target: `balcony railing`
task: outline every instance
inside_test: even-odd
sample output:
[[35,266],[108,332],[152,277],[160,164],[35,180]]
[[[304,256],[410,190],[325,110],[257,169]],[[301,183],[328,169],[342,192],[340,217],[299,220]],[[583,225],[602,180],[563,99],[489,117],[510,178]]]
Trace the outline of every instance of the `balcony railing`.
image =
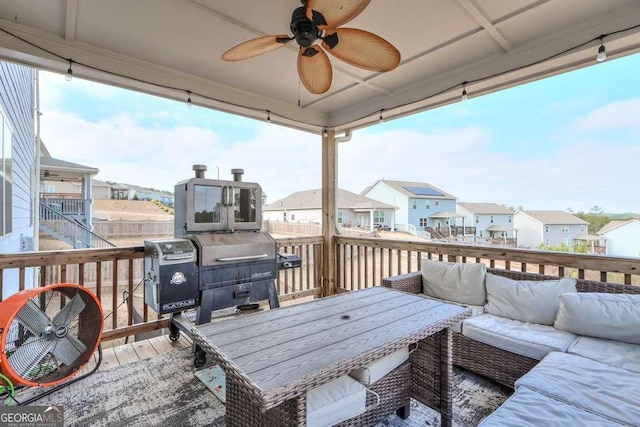
[[386,240],[370,238],[356,238],[336,237],[336,284],[338,289],[347,291],[380,285],[382,278],[420,270],[422,258],[452,262],[481,262],[492,268],[520,271],[609,282],[640,285],[640,259],[608,257],[598,255],[576,254],[472,245],[437,243],[428,243]]
[[[77,283],[92,290],[101,302],[105,316],[105,330],[103,334],[103,340],[115,339],[146,332],[168,326],[168,318],[159,318],[144,302],[144,247],[124,247],[104,249],[81,249],[70,251],[54,251],[0,255],[0,300],[3,294],[3,288],[8,286],[3,283],[3,270],[18,270],[18,290],[25,290],[28,275],[36,272],[38,285],[43,286],[56,283]],[[307,296],[321,296],[322,253],[323,241],[320,237],[282,239],[278,241],[278,252],[293,253],[301,256],[301,267],[280,272],[276,282],[280,300],[284,301]],[[138,318],[137,325],[133,318]]]
[[[640,260],[591,255],[438,243],[427,243],[367,238],[335,237],[336,255],[333,265],[322,265],[324,247],[322,237],[278,239],[278,251],[300,255],[302,262],[301,268],[281,271],[277,280],[277,288],[281,302],[307,296],[322,297],[322,280],[330,270],[335,272],[336,287],[339,292],[380,285],[383,277],[420,270],[422,257],[439,261],[485,263],[488,267],[561,276],[570,276],[608,282],[640,285]],[[143,265],[143,247],[88,249],[0,255],[0,297],[3,289],[2,274],[4,270],[18,270],[18,289],[24,289],[29,274],[36,270],[39,286],[64,282],[78,283],[91,289],[101,301],[106,318],[103,340],[110,340],[166,327],[169,320],[160,318],[144,304]]]
[[[46,197],[46,194],[41,194],[40,203],[45,206],[61,214],[75,216],[85,214],[85,206],[87,206],[91,203],[91,199],[82,199],[78,197],[72,197],[72,194],[67,195],[56,193],[56,197]],[[46,214],[41,213],[41,219],[47,219]]]

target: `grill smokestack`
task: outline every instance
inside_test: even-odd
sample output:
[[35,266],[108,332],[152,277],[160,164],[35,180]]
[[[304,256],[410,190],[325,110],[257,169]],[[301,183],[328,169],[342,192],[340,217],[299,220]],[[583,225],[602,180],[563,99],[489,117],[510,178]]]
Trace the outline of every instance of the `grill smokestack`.
[[242,175],[244,174],[244,170],[242,169],[232,169],[231,172],[233,175],[233,180],[237,182],[242,182]]
[[192,166],[192,168],[195,172],[195,178],[205,178],[205,171],[207,171],[207,167],[206,165],[196,164]]

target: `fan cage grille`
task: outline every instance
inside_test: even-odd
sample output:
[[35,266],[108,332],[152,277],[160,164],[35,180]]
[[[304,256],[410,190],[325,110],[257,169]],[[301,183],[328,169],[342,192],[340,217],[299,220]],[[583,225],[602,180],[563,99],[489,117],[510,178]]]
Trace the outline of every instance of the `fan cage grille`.
[[[24,304],[11,321],[5,336],[3,352],[12,377],[17,378],[19,383],[27,385],[51,385],[60,382],[76,373],[89,361],[95,350],[101,335],[103,323],[102,310],[96,298],[87,290],[77,285],[55,286],[39,289],[38,293],[25,300]],[[62,332],[77,338],[84,346],[84,350],[68,365],[57,359],[50,350],[58,345],[56,327],[52,320],[64,309],[77,295],[85,306],[74,318],[63,319],[66,329]],[[43,329],[47,331],[35,336],[19,319],[25,315],[26,306],[30,301],[52,321]]]

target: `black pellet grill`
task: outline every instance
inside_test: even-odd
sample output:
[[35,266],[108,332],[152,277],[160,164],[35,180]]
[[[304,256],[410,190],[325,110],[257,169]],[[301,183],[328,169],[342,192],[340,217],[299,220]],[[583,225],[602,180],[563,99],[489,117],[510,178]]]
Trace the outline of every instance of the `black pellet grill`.
[[180,325],[178,313],[196,308],[195,325],[211,322],[212,311],[236,307],[240,309],[257,306],[257,302],[268,299],[271,309],[279,306],[275,280],[279,270],[300,267],[300,257],[290,254],[278,254],[276,241],[267,233],[261,231],[262,221],[262,191],[257,183],[241,182],[243,170],[233,168],[234,181],[212,180],[204,178],[205,165],[194,165],[195,177],[175,185],[174,230],[174,239],[145,240],[145,302],[159,314],[173,313],[172,336],[176,336],[177,328],[187,330]]

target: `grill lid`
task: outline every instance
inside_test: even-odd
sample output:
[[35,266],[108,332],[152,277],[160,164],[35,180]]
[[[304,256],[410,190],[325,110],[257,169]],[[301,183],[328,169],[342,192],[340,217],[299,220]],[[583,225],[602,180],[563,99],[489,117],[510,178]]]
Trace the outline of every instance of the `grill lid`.
[[213,233],[197,234],[190,236],[198,248],[199,266],[206,266],[221,265],[242,262],[262,261],[276,258],[276,242],[269,234],[261,232],[239,232],[235,233]]

